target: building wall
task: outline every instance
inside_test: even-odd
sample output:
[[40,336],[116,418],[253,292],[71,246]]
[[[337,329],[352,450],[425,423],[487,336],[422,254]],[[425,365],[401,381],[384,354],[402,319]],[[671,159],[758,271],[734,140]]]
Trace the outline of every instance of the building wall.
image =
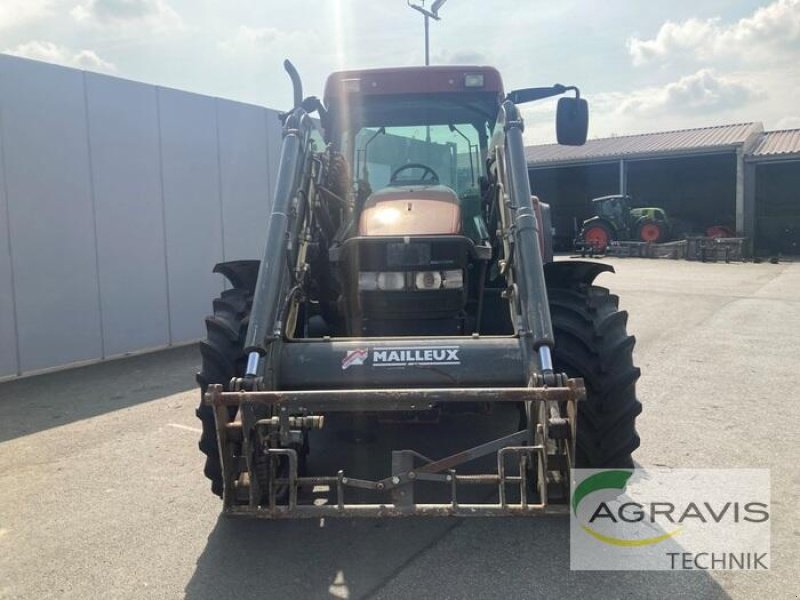
[[[625,161],[626,177],[626,192],[632,196],[636,206],[652,206],[664,208],[677,225],[680,232],[701,234],[709,226],[718,224],[736,227],[736,154],[731,152],[726,154],[659,159]],[[591,198],[619,193],[621,188],[619,161],[548,168],[531,168],[529,172],[533,193],[552,206],[553,224],[556,230],[557,249],[566,250],[570,248],[581,222],[593,215]]]
[[276,111],[8,56],[0,54],[0,377],[8,376],[197,340],[212,297],[223,288],[222,278],[210,272],[217,261],[259,257],[263,247],[280,141],[280,127]]
[[592,215],[591,198],[619,193],[619,167],[617,163],[604,163],[587,165],[555,168],[530,169],[530,177],[532,193],[551,206],[552,223],[555,230],[555,245],[557,250],[569,250],[577,232],[575,228]]
[[633,161],[627,164],[627,190],[639,205],[656,206],[665,209],[670,217],[683,223],[697,233],[702,233],[711,225],[725,225],[735,229],[736,223],[736,154],[732,152],[726,154],[668,159]]
[[755,248],[758,253],[800,255],[800,161],[788,161],[782,162],[757,164],[755,167],[756,181],[755,185],[756,229]]

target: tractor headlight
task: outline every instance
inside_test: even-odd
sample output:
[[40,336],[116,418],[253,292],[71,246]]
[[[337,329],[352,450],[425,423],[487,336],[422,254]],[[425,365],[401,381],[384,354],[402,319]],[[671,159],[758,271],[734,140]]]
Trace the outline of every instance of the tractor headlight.
[[401,272],[359,272],[358,277],[358,287],[360,291],[373,291],[377,290],[390,291],[401,290],[405,288],[405,273]]
[[484,87],[484,74],[480,73],[471,73],[465,75],[464,80],[464,86],[468,88],[477,88]]
[[377,279],[378,273],[374,272],[359,272],[358,277],[358,286],[359,290],[365,291],[372,291],[377,289]]
[[420,290],[426,290],[439,289],[442,284],[442,274],[437,271],[422,271],[415,274],[415,287]]
[[464,285],[463,270],[447,270],[445,271],[424,271],[407,273],[403,272],[358,272],[358,290],[363,291],[399,291],[407,289],[407,275],[413,283],[413,289],[424,291],[443,289],[462,289]]
[[459,289],[463,288],[463,270],[447,270],[442,273],[444,281],[443,282],[443,287],[450,289]]
[[395,291],[405,289],[405,273],[401,272],[379,272],[377,275],[377,289],[385,291]]

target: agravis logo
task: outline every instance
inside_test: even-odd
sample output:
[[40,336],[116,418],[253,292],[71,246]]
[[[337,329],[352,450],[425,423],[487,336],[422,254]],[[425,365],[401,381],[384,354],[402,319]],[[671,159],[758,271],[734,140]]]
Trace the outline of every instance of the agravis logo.
[[747,569],[769,569],[770,506],[769,501],[769,471],[749,469],[707,470],[657,468],[643,469],[573,470],[571,504],[571,565],[573,569],[628,570]]
[[[578,507],[582,500],[596,491],[614,489],[624,492],[626,484],[634,471],[611,470],[598,473],[585,479],[577,486],[572,498],[572,506],[573,514],[577,517]],[[638,539],[625,539],[603,534],[596,530],[590,525],[581,524],[581,528],[589,535],[604,543],[619,546],[643,546],[657,543],[672,537],[681,531],[679,527],[672,531],[656,536]],[[597,518],[609,518],[615,521],[614,514],[605,502],[601,502],[589,518],[589,524],[593,523]],[[624,521],[628,520],[620,510],[619,519]],[[621,507],[634,505],[632,503],[625,503]]]

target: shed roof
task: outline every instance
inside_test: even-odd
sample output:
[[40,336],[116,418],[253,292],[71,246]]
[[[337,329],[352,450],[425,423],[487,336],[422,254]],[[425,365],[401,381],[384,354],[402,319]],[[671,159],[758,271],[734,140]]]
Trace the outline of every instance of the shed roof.
[[647,158],[674,154],[707,152],[733,150],[752,144],[755,139],[764,129],[760,122],[745,123],[633,135],[588,140],[584,146],[564,146],[553,144],[526,147],[526,156],[529,166],[548,166],[565,163],[576,163],[627,158]]
[[793,155],[800,155],[800,129],[788,129],[786,130],[770,131],[763,134],[753,149],[751,154],[754,160],[778,158],[784,158]]

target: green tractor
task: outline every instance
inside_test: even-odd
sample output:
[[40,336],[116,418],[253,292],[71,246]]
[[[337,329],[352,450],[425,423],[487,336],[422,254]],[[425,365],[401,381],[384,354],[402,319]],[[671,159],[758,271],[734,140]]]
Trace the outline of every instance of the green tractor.
[[578,242],[590,247],[595,251],[602,252],[613,241],[636,241],[656,243],[668,241],[670,233],[670,224],[666,212],[660,208],[631,208],[632,198],[626,195],[611,195],[592,199],[595,215],[583,222]]

